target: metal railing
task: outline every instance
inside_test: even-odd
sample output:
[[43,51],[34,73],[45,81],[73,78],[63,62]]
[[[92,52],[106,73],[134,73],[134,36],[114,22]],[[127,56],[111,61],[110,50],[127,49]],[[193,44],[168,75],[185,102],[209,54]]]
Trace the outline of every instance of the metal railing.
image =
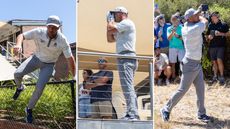
[[[7,42],[6,47],[6,49],[4,46],[0,45],[0,46],[2,49],[3,50],[6,52],[6,59],[9,61],[13,61],[19,64],[21,64],[23,62],[23,58],[27,57],[22,53],[24,52],[19,52],[18,54],[18,58],[16,58],[14,54],[13,55],[12,50],[14,46],[16,43],[12,42]],[[38,79],[38,76],[33,72],[31,73],[29,74],[31,74],[33,78]]]
[[[32,125],[35,127],[41,127],[53,129],[75,129],[76,123],[75,125],[76,119],[76,104],[75,100],[76,100],[75,96],[76,96],[75,88],[76,80],[68,80],[70,81],[48,82],[38,102],[37,102],[36,106],[33,110],[34,121]],[[25,123],[24,117],[25,117],[24,109],[27,105],[28,101],[35,89],[36,83],[26,83],[27,88],[22,92],[18,100],[14,101],[12,97],[16,89],[16,85],[4,85],[0,87],[0,96],[1,100],[0,111],[0,119],[8,120],[12,127],[17,125],[19,123]]]
[[[148,81],[147,85],[141,86],[136,85],[137,89],[143,88],[144,89],[148,89],[148,92],[143,94],[147,94],[144,96],[139,96],[139,98],[137,98],[139,103],[138,104],[139,105],[144,105],[143,103],[139,104],[142,100],[140,99],[146,99],[147,97],[147,101],[149,98],[150,103],[144,104],[147,106],[151,105],[150,106],[150,115],[148,120],[153,120],[154,116],[153,109],[153,104],[154,98],[153,93],[153,78],[154,80],[153,73],[153,57],[149,56],[129,56],[117,54],[102,53],[94,52],[87,52],[79,51],[78,54],[78,58],[81,57],[89,57],[93,58],[93,59],[102,57],[111,58],[111,60],[118,59],[116,58],[123,59],[136,59],[140,61],[145,61],[145,63],[145,64],[140,64],[138,65],[142,67],[146,67],[144,68],[149,70],[147,71],[149,72],[145,72],[145,74],[147,73],[148,77],[147,81]],[[83,68],[84,65],[83,64],[94,66],[94,69],[97,64],[96,60],[94,61],[89,62],[87,61],[83,61],[80,59],[78,59],[78,63],[81,65],[81,69],[87,69],[87,67]],[[80,114],[79,110],[79,97],[77,94],[76,103],[78,106],[76,106],[77,110],[76,108],[77,119],[83,119],[78,116],[79,112]],[[147,108],[142,108],[138,107],[138,109],[139,115],[142,110],[146,112]],[[112,88],[119,87],[121,87],[120,84],[114,83],[116,84],[112,84]],[[120,64],[108,62],[108,65],[114,65],[118,66]],[[146,78],[142,78],[138,78],[139,80],[136,79],[135,81],[138,81],[146,80]],[[121,107],[114,105],[113,104],[114,108],[123,108],[125,107]],[[120,77],[118,76],[113,76],[113,79],[116,79]],[[120,112],[116,112],[117,115],[123,115],[123,113],[121,114],[118,113]],[[79,93],[78,88],[76,88],[77,92],[75,93]],[[101,91],[90,91],[93,92],[103,92]],[[90,105],[89,103],[88,107],[92,107],[91,103]],[[114,72],[117,72],[116,69],[113,69]],[[78,75],[78,80],[80,79]],[[121,90],[120,93],[123,93]],[[95,99],[99,99],[101,98],[97,98]],[[123,79],[124,78],[119,78],[121,79]],[[148,62],[147,65],[146,62],[147,62]],[[141,92],[140,90],[139,93]],[[92,113],[94,112],[89,112]],[[136,92],[138,92],[137,90]]]

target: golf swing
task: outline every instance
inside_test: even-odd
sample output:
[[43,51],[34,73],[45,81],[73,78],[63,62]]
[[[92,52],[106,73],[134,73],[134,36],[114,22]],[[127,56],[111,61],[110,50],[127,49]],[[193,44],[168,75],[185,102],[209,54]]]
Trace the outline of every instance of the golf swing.
[[22,51],[22,44],[23,40],[35,40],[36,50],[32,56],[31,56],[22,63],[15,72],[14,75],[15,82],[18,87],[13,97],[14,100],[18,100],[17,99],[21,93],[25,88],[25,84],[22,84],[23,76],[24,76],[36,70],[36,69],[40,69],[39,76],[36,85],[35,90],[33,93],[25,110],[26,114],[26,120],[28,123],[32,123],[33,119],[32,112],[32,110],[41,96],[46,84],[49,80],[52,75],[54,68],[55,63],[58,59],[62,52],[63,53],[68,62],[69,66],[69,68],[73,76],[75,76],[75,62],[74,57],[72,54],[71,49],[69,43],[64,35],[59,31],[58,31],[61,25],[61,22],[58,16],[50,16],[47,20],[47,28],[36,28],[30,31],[20,34],[17,38],[16,44],[14,47],[14,53],[16,54]]
[[181,66],[182,75],[180,85],[178,89],[168,101],[166,105],[160,110],[162,118],[164,121],[168,121],[170,116],[170,113],[173,108],[182,98],[189,89],[192,83],[193,84],[194,84],[196,90],[197,98],[198,115],[198,119],[204,122],[208,122],[211,120],[209,116],[206,115],[206,109],[204,105],[205,93],[205,88],[201,63],[203,38],[202,34],[207,26],[208,20],[202,16],[200,16],[200,14],[201,10],[194,10],[192,7],[185,12],[185,18],[187,21],[182,29],[182,37],[184,42],[185,50],[185,56],[182,61]]

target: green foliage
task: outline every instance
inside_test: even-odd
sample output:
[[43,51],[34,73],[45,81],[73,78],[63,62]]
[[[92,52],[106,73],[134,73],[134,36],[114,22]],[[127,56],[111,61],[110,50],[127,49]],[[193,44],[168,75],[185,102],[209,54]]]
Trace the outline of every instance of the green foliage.
[[[44,120],[51,121],[50,124],[44,125],[42,126],[48,126],[49,128],[54,127],[53,123],[59,123],[64,122],[68,123],[70,121],[66,121],[65,117],[74,117],[74,112],[71,93],[70,84],[65,84],[67,85],[61,84],[57,85],[47,85],[42,95],[33,111],[34,116],[36,121],[40,121]],[[0,108],[2,110],[7,110],[8,113],[10,113],[10,116],[16,119],[22,117],[25,115],[24,110],[28,103],[35,88],[34,86],[28,86],[22,93],[18,99],[19,100],[13,101],[12,97],[15,91],[15,88],[12,89],[8,88],[1,88],[0,91],[0,103],[1,101]]]
[[[166,21],[169,22],[170,22],[170,18],[172,14],[175,14],[177,10],[180,10],[180,13],[183,15],[186,10],[192,7],[192,8],[196,9],[202,4],[208,4],[209,6],[209,12],[219,11],[222,21],[226,22],[229,26],[230,24],[230,0],[155,0],[155,3],[157,3],[161,12],[161,13],[165,14]],[[202,65],[204,70],[205,76],[210,75],[210,71],[212,71],[212,64],[209,58],[208,57],[208,47],[207,45],[204,49],[203,57],[202,58]],[[228,41],[229,43],[229,40]]]
[[[230,12],[230,8],[228,6],[228,8],[221,6],[223,5],[216,4],[212,4],[214,5],[210,7],[210,11],[212,12],[217,11],[220,13],[221,19],[227,23],[229,26],[230,24],[230,14],[229,16]],[[230,6],[230,3],[229,4]]]

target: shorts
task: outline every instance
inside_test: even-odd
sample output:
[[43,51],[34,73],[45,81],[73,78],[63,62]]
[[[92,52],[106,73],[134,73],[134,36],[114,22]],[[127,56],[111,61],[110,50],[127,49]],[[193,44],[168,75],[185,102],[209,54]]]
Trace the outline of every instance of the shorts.
[[224,55],[225,51],[224,53],[225,49],[224,47],[217,47],[215,48],[209,48],[209,51],[210,57],[212,61],[216,61],[218,59],[224,60]]
[[93,102],[92,105],[92,109],[91,107],[92,112],[91,117],[94,118],[110,117],[112,117],[113,110],[111,101],[96,101],[98,102]]
[[181,62],[185,55],[185,50],[181,49],[171,48],[169,50],[169,62],[172,63],[177,63],[177,56],[180,63]]
[[169,51],[169,47],[164,47],[166,48],[161,48],[161,53],[163,53],[167,55],[168,57]]

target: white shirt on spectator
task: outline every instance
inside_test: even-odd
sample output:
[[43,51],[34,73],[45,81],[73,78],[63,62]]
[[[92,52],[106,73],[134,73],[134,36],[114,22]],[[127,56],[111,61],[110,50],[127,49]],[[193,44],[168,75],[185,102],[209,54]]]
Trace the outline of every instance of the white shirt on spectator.
[[116,42],[116,51],[118,54],[124,51],[128,51],[135,52],[136,50],[135,46],[136,40],[136,31],[135,24],[129,19],[125,19],[115,25],[115,28],[119,31],[115,34],[114,38],[115,36]]
[[163,70],[163,67],[169,64],[169,60],[166,54],[162,53],[161,53],[157,60],[155,62],[156,69],[161,70]]
[[204,22],[200,22],[196,23],[195,24],[186,22],[183,28],[182,29],[182,37],[184,42],[185,50],[185,57],[190,59],[197,60],[201,60],[202,54],[202,49],[203,39],[202,34],[204,31],[206,26]]
[[84,89],[83,84],[78,85],[80,86],[79,93],[79,99],[84,98],[89,98],[90,96],[90,91],[86,89]]
[[65,57],[68,58],[72,56],[71,48],[70,47],[69,43],[66,38],[62,33],[58,31],[57,36],[56,38],[52,39],[49,38],[47,34],[47,28],[36,28],[34,29],[23,33],[24,38],[27,40],[33,40],[35,41],[36,49],[35,53],[34,53],[40,60],[41,61],[45,63],[55,63],[58,59],[58,58],[61,54],[63,52]]

